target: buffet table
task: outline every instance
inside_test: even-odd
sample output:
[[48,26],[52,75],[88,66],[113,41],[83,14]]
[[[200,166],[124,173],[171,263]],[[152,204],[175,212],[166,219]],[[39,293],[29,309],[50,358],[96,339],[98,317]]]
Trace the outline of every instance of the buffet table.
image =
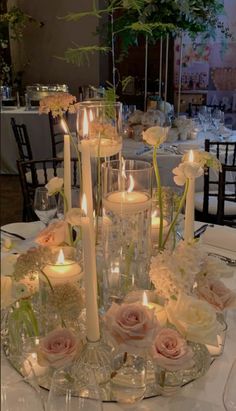
[[[136,411],[155,411],[159,410],[166,411],[224,411],[222,396],[226,379],[236,355],[236,329],[235,325],[236,321],[236,311],[228,311],[227,318],[228,329],[223,354],[214,361],[205,376],[183,387],[179,393],[173,397],[157,397],[144,400],[133,407]],[[228,231],[233,229],[215,226],[215,237],[218,243],[216,248],[216,242],[213,247],[209,241],[205,240],[207,251],[216,252],[231,258],[236,258],[235,246],[236,242],[236,231],[230,231],[231,244],[227,245]],[[30,237],[42,228],[40,222],[32,223],[13,224],[3,227],[10,231]],[[10,378],[14,378],[15,372],[3,354],[2,359],[2,381]],[[232,273],[231,277],[224,278],[225,284],[232,289],[236,289],[236,267],[232,267]],[[104,411],[116,411],[124,409],[117,404],[113,403],[104,403]],[[6,275],[8,270],[5,264],[2,265],[2,274]],[[46,400],[47,391],[43,389],[43,394]],[[2,257],[2,262],[4,263],[5,253]],[[195,223],[197,228],[202,223]],[[18,247],[22,245],[17,239]],[[28,242],[31,247],[33,242]],[[40,411],[38,408],[33,411]],[[235,235],[235,241],[232,240]],[[3,408],[2,411],[8,411]],[[16,397],[18,392],[15,392]],[[24,228],[23,232],[21,228]]]

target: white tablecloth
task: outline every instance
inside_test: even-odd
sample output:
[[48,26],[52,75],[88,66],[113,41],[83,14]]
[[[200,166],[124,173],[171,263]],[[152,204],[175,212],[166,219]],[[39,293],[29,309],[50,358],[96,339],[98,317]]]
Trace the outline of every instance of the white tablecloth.
[[[222,396],[225,382],[233,362],[236,357],[236,310],[228,312],[227,319],[228,327],[224,350],[223,354],[214,361],[206,375],[182,388],[180,392],[173,397],[166,398],[164,397],[158,397],[144,400],[133,408],[133,410],[140,411],[156,411],[160,410],[165,411],[224,411]],[[15,372],[3,355],[1,366],[2,366],[2,381],[10,377],[14,378]],[[209,251],[217,252],[232,258],[236,258],[235,252],[219,248],[213,248],[208,244]],[[225,284],[231,288],[236,290],[236,268],[232,276],[224,279]],[[123,409],[118,404],[112,403],[104,403],[104,411],[117,411]],[[225,247],[224,240],[224,233],[221,234],[222,242],[222,246]],[[12,224],[11,231],[17,231]],[[200,223],[196,223],[196,229]],[[47,395],[44,389],[44,395]],[[41,411],[35,409],[32,411]],[[224,227],[220,227],[222,231]],[[17,392],[14,393],[17,397]],[[3,409],[2,411],[8,411]]]

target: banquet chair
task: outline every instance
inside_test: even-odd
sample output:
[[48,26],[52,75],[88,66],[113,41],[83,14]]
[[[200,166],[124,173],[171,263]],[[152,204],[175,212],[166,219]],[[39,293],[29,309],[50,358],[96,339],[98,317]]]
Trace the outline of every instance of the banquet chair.
[[[54,158],[58,157],[58,153],[61,152],[63,143],[64,134],[65,134],[62,128],[61,123],[61,119],[59,116],[55,117],[54,118],[50,110],[48,115],[49,119],[50,132],[51,136],[52,152],[53,159]],[[68,118],[68,114],[66,111],[65,116],[66,121]]]
[[27,129],[25,124],[16,124],[16,122],[14,118],[12,116],[11,120],[11,124],[14,136],[17,144],[19,156],[19,159],[23,161],[33,160],[33,156],[29,137]]
[[205,151],[215,154],[222,164],[222,172],[218,173],[210,171],[208,167],[205,167],[204,178],[204,191],[195,194],[195,216],[196,220],[214,223],[221,225],[236,226],[236,142],[216,142],[205,140]]
[[[36,187],[45,186],[50,179],[57,176],[58,177],[63,178],[63,159],[51,158],[52,159],[43,160],[17,161],[17,166],[18,168],[20,181],[23,198],[23,221],[34,221],[38,219],[34,212],[33,207],[34,195]],[[75,159],[71,159],[71,180],[72,187],[79,187],[80,185],[78,167],[78,159],[73,158]],[[32,178],[31,182],[28,181],[27,176],[30,171]],[[40,171],[40,181],[38,175],[38,171]]]

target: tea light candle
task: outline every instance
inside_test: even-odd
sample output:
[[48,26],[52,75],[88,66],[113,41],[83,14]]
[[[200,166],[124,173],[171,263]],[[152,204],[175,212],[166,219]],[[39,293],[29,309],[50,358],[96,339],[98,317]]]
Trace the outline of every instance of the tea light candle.
[[103,204],[104,208],[114,212],[118,214],[131,214],[148,210],[151,206],[151,201],[150,197],[146,193],[139,191],[133,191],[134,183],[133,178],[134,177],[130,176],[130,188],[126,191],[117,191],[110,193],[107,197],[103,199]]
[[150,309],[154,309],[155,311],[155,315],[161,327],[164,327],[166,324],[167,320],[167,316],[166,311],[164,307],[158,304],[150,302],[148,300],[146,292],[144,290],[142,304],[146,306]]
[[[59,253],[59,255],[56,264],[49,264],[44,267],[43,271],[48,278],[52,286],[61,284],[74,282],[79,279],[82,274],[80,265],[78,263],[71,260],[65,259],[64,256],[62,249],[61,249]],[[44,282],[45,281],[47,280],[43,278]]]
[[[152,215],[151,222],[151,234],[152,242],[158,242],[159,237],[160,221],[160,217],[155,215],[155,211]],[[169,224],[167,220],[163,219],[163,233],[164,235],[167,234],[169,228]]]
[[[97,139],[89,139],[88,141],[90,153],[91,157],[99,157],[97,156],[104,157],[110,157],[119,153],[122,147],[122,144],[121,139],[115,140],[104,138],[98,139],[100,138],[95,138]],[[82,152],[83,148],[81,143],[80,142],[78,146],[78,150]]]

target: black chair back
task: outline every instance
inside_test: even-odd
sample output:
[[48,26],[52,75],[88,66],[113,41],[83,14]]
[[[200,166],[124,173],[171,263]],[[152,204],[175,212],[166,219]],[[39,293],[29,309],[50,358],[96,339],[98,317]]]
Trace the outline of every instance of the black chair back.
[[15,139],[17,144],[19,155],[19,159],[23,161],[26,161],[33,160],[33,158],[31,146],[27,129],[25,124],[16,124],[15,118],[11,118],[11,124]]
[[[34,221],[38,219],[34,212],[33,207],[34,195],[36,187],[45,186],[50,179],[56,176],[63,177],[63,159],[53,158],[52,159],[42,160],[21,161],[17,161],[17,163],[19,174],[23,198],[24,203],[23,218],[24,221]],[[71,173],[72,179],[71,183],[73,187],[80,187],[78,162],[78,158],[71,160]],[[29,183],[28,177],[30,171],[31,172],[32,178]]]
[[[216,223],[220,225],[235,225],[236,212],[231,214],[225,214],[225,205],[226,201],[233,203],[235,203],[235,211],[236,209],[236,142],[217,142],[206,140],[205,142],[205,151],[214,153],[222,164],[222,172],[218,173],[210,172],[209,168],[205,166],[204,175],[204,183],[203,206],[202,213],[198,211],[196,213],[197,218],[203,221]],[[215,197],[217,200],[217,211],[214,215],[209,212],[209,207],[210,199]]]
[[[64,134],[65,134],[62,128],[61,123],[61,119],[59,116],[55,117],[53,117],[51,111],[50,111],[48,115],[49,117],[49,121],[51,138],[52,150],[52,154],[53,158],[56,158],[59,151],[63,149]],[[68,114],[69,113],[65,113],[65,117],[67,120]]]

